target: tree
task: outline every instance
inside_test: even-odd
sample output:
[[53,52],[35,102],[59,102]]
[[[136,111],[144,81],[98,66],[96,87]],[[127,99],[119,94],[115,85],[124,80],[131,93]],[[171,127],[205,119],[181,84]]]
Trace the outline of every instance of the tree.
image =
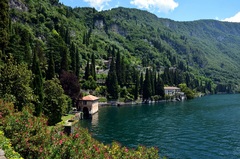
[[88,80],[84,80],[84,81],[81,86],[82,86],[83,89],[87,89],[94,90],[97,88],[97,84],[95,80],[94,80],[92,76],[90,76],[89,75]]
[[179,84],[179,88],[180,88],[183,93],[184,91],[184,93],[188,99],[193,99],[195,96],[194,92],[189,88],[187,86],[185,83],[181,83],[183,84]]
[[45,93],[44,99],[43,112],[48,118],[48,124],[50,125],[54,125],[59,122],[61,121],[62,113],[63,115],[63,110],[66,109],[67,105],[68,105],[67,101],[67,97],[68,96],[64,95],[64,91],[61,86],[60,83],[60,81],[56,78],[51,79],[53,80],[48,80],[44,82],[44,95]]
[[60,76],[60,81],[63,89],[66,95],[67,95],[72,99],[73,103],[73,105],[74,105],[76,101],[79,96],[80,90],[80,85],[77,77],[74,73],[65,71],[63,71]]
[[62,70],[67,71],[69,70],[68,53],[68,49],[67,46],[63,46],[61,52],[62,57],[61,62],[61,70],[64,71]]
[[53,29],[52,33],[49,37],[47,45],[48,46],[47,49],[49,54],[52,54],[54,60],[55,68],[55,72],[58,74],[60,74],[62,70],[66,70],[65,71],[69,69],[69,51],[65,43],[61,37],[56,30]]
[[95,56],[93,52],[91,59],[91,76],[92,76],[94,80],[96,80],[96,76],[95,63]]
[[[9,21],[9,4],[8,6],[9,0],[1,0],[0,3],[1,12],[0,13],[0,20],[1,18],[0,23],[0,48],[3,54],[4,54],[7,46],[9,37],[8,33]],[[0,55],[1,57],[1,53]]]
[[149,99],[152,95],[152,88],[151,84],[150,73],[148,69],[146,71],[145,78],[143,86],[143,101],[148,101]]
[[160,76],[160,74],[158,74],[158,76],[156,84],[156,89],[155,94],[160,96],[163,97],[164,97],[165,94],[164,89],[164,84]]
[[78,78],[79,78],[80,70],[80,56],[77,48],[76,53],[76,72],[75,73]]
[[33,83],[33,89],[34,93],[37,97],[37,99],[35,103],[35,113],[34,115],[38,116],[40,115],[42,111],[43,93],[43,81],[42,72],[39,65],[39,61],[37,55],[38,46],[36,46],[34,52],[32,67],[32,73],[34,74]]
[[85,72],[84,79],[87,80],[88,80],[88,78],[90,75],[90,68],[89,61],[87,61],[87,64],[85,68]]
[[50,80],[55,77],[55,65],[52,53],[50,51],[49,55],[50,53],[48,61],[48,66],[47,75],[46,76],[48,80]]
[[117,53],[116,62],[116,74],[118,79],[118,83],[122,86],[122,81],[121,76],[122,72],[121,67],[121,58],[119,50]]
[[76,72],[76,60],[77,62],[76,53],[76,49],[74,44],[72,41],[70,49],[71,64],[71,70],[74,72]]
[[139,94],[142,95],[143,93],[143,73],[141,71],[140,79],[140,83]]
[[122,87],[126,82],[126,69],[127,71],[126,66],[126,62],[124,56],[122,56],[120,62],[120,70],[117,71],[120,71],[119,79],[120,78],[119,80]]
[[118,87],[118,83],[117,79],[116,70],[114,58],[113,58],[111,62],[110,69],[108,73],[107,79],[106,80],[106,84],[108,96],[109,99],[118,99],[118,94],[119,92]]
[[134,99],[137,100],[138,99],[139,91],[139,82],[140,84],[138,72],[136,70],[135,75],[135,86],[134,95]]
[[14,58],[10,57],[3,66],[0,70],[0,97],[11,101],[15,103],[15,107],[19,110],[21,111],[23,107],[24,106],[29,105],[33,100],[34,102],[34,96],[35,98],[32,88],[30,87],[32,80],[32,73],[28,68],[26,64],[16,64],[13,59]]

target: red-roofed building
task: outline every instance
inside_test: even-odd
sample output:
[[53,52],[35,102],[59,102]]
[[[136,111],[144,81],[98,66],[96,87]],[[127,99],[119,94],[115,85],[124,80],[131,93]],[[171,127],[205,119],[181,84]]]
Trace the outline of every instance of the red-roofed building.
[[99,98],[95,96],[91,95],[86,95],[88,96],[85,96],[79,99],[78,102],[77,107],[78,111],[82,111],[84,113],[84,117],[88,118],[90,117],[97,112],[98,112],[98,102]]

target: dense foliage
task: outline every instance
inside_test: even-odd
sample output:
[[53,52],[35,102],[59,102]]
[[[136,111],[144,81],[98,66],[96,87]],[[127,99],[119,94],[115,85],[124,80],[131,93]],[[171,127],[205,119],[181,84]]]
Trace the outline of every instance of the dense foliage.
[[[80,129],[84,139],[79,139],[78,137],[59,134],[60,130],[47,131],[46,123],[54,125],[61,120],[61,116],[66,113],[77,103],[77,99],[81,96],[81,91],[88,92],[102,97],[103,101],[120,99],[124,101],[140,100],[144,101],[164,99],[164,86],[179,86],[189,98],[193,98],[195,92],[213,93],[218,92],[225,92],[230,93],[238,91],[238,86],[240,74],[238,70],[240,57],[238,50],[240,38],[240,25],[237,24],[215,21],[175,22],[167,19],[161,19],[147,12],[134,9],[118,8],[99,12],[92,8],[73,8],[65,6],[56,0],[2,0],[0,4],[1,8],[0,35],[0,98],[5,101],[14,103],[14,108],[6,106],[0,115],[4,115],[1,127],[16,149],[24,157],[48,156],[52,158],[59,157],[68,158],[75,153],[80,155],[93,157],[100,154],[104,157],[109,157],[126,155],[130,158],[149,158],[148,154],[156,157],[156,151],[140,147],[135,151],[123,148],[116,144],[105,146],[92,139],[85,130]],[[76,144],[82,141],[82,145]],[[76,146],[82,147],[76,150]]]
[[[0,101],[0,118],[2,122],[0,124],[0,128],[4,131],[5,135],[9,138],[15,150],[24,158],[67,158],[135,158],[153,158],[151,159],[159,158],[158,154],[158,150],[155,148],[148,148],[141,146],[135,149],[129,149],[129,148],[120,146],[120,144],[114,142],[110,145],[105,145],[97,141],[91,137],[86,129],[80,128],[75,127],[74,133],[69,136],[63,133],[63,127],[54,127],[50,130],[46,123],[48,123],[46,119],[42,117],[36,117],[31,114],[31,109],[25,109],[21,112],[16,112],[13,105],[9,103],[5,103],[2,101]],[[12,154],[8,152],[10,143],[5,141],[3,146],[1,142],[0,143],[0,148],[4,148],[6,151],[8,156],[20,156],[14,153]],[[0,142],[1,141],[4,138],[0,138]],[[0,137],[2,134],[0,130]]]

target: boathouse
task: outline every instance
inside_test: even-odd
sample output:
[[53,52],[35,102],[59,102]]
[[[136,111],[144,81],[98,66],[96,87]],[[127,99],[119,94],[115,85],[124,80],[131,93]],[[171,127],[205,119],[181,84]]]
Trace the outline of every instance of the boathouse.
[[98,113],[98,104],[99,106],[98,102],[99,98],[95,96],[91,95],[86,95],[88,96],[85,96],[79,99],[78,102],[77,106],[77,110],[83,112],[84,116],[84,118],[88,118],[92,117],[92,115],[96,113],[97,111]]

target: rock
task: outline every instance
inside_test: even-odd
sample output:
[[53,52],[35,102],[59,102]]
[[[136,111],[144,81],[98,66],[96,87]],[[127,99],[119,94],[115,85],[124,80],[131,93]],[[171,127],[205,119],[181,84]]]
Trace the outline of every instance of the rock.
[[5,154],[5,153],[1,148],[0,151],[0,159],[8,159],[4,156]]
[[0,150],[0,156],[4,156],[5,154],[5,153],[1,148]]

